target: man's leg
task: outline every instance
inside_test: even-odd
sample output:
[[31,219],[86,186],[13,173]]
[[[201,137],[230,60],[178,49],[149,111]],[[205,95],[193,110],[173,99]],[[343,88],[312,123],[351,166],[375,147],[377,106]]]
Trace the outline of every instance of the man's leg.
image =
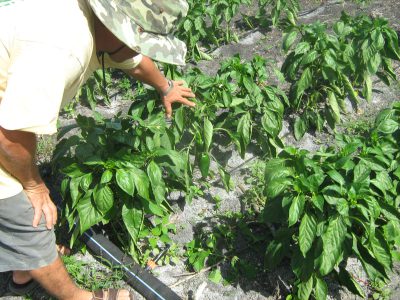
[[65,267],[60,258],[57,258],[54,262],[47,266],[34,270],[28,272],[48,293],[52,295],[58,299],[67,300],[76,300],[80,299],[84,300],[93,298],[91,292],[86,291],[79,289],[71,279],[65,268]]
[[[70,277],[63,263],[59,257],[54,262],[47,266],[35,270],[23,272],[13,272],[22,279],[29,281],[31,277],[38,282],[48,293],[60,300],[88,300],[92,299],[92,293],[81,289],[77,287]],[[129,300],[129,291],[123,290],[119,293],[118,300]],[[106,292],[103,299],[107,299],[107,294]]]
[[14,271],[13,274],[13,282],[17,284],[22,285],[28,283],[32,278],[28,271]]

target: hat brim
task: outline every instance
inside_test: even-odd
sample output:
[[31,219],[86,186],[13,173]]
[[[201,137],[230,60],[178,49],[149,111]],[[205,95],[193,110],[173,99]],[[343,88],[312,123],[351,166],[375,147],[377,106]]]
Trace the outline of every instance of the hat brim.
[[116,37],[133,50],[149,57],[157,61],[178,65],[184,65],[187,49],[185,43],[171,35],[163,35],[145,31],[138,25],[120,9],[116,6],[112,5],[110,1],[106,0],[88,0],[94,12],[99,19]]

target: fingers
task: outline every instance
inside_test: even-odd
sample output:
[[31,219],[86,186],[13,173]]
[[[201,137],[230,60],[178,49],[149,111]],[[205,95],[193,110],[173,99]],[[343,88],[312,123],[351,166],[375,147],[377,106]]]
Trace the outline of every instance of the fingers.
[[37,227],[38,227],[40,221],[43,213],[45,218],[46,223],[46,227],[50,230],[56,224],[57,220],[57,210],[55,206],[51,201],[52,200],[47,200],[43,201],[36,201],[36,205],[33,205],[34,211],[34,216],[32,226],[36,228]]
[[33,206],[34,210],[34,216],[32,226],[36,228],[36,226],[37,228],[40,221],[42,213],[42,207],[40,206],[37,207]]
[[47,203],[42,206],[42,210],[45,217],[46,223],[46,225],[47,229],[51,229],[53,225],[53,213],[49,206],[48,207]]
[[195,95],[191,90],[187,91],[183,91],[183,89],[181,95],[187,98],[195,98]]
[[172,116],[172,106],[170,102],[165,102],[164,105],[166,113],[165,113],[167,118],[170,119]]
[[167,118],[171,118],[172,116],[172,103],[173,103],[177,102],[190,107],[194,107],[196,106],[195,102],[190,101],[186,98],[195,98],[195,95],[191,89],[185,86],[184,87],[185,81],[181,80],[177,81],[174,81],[174,88],[168,95],[163,98],[163,102]]
[[179,81],[173,81],[175,85],[181,86],[185,84],[185,81],[181,80],[177,80]]
[[179,98],[178,99],[177,97],[176,102],[178,102],[187,106],[191,107],[195,107],[197,105],[193,102],[188,100],[188,99],[181,97]]
[[44,184],[41,184],[36,186],[25,189],[25,191],[31,203],[34,210],[34,214],[32,224],[32,226],[36,228],[39,224],[43,213],[45,220],[47,229],[51,229],[56,224],[57,220],[57,209],[49,196],[49,192],[47,188]]

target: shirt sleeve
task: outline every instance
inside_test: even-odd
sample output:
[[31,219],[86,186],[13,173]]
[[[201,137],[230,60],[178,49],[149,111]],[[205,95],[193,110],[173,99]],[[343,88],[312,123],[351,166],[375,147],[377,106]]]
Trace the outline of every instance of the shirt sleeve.
[[139,54],[134,57],[122,62],[116,62],[111,59],[107,53],[104,54],[105,65],[108,67],[124,70],[129,70],[135,68],[139,65],[142,60],[143,56],[140,54]]
[[3,98],[0,103],[0,126],[9,130],[18,130],[32,132],[38,134],[54,134],[57,130],[57,120],[64,92],[66,79],[66,72],[68,60],[68,55],[57,49],[48,49],[44,47],[33,46],[27,51],[20,53],[13,61],[8,71],[8,75],[7,86]]

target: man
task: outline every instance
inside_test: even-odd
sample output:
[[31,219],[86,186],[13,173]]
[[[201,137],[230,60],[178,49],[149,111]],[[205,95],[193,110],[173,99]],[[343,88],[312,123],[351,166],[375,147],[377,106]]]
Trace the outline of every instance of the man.
[[184,64],[186,49],[183,43],[171,35],[175,23],[187,13],[188,6],[185,0],[164,1],[130,0],[28,0],[22,1],[0,0],[0,4],[10,4],[0,7],[0,272],[14,271],[9,287],[16,294],[26,292],[38,282],[51,295],[63,300],[106,299],[133,299],[126,290],[118,291],[113,290],[92,292],[79,289],[70,278],[56,251],[53,226],[57,221],[57,212],[35,163],[36,134],[52,134],[56,132],[56,123],[60,107],[73,98],[79,88],[95,70],[103,65],[122,69],[136,78],[151,85],[159,91],[167,116],[171,117],[171,104],[177,102],[193,107],[194,103],[186,99],[195,96],[190,89],[183,87],[183,83],[167,80],[154,65],[152,59],[173,64]]

